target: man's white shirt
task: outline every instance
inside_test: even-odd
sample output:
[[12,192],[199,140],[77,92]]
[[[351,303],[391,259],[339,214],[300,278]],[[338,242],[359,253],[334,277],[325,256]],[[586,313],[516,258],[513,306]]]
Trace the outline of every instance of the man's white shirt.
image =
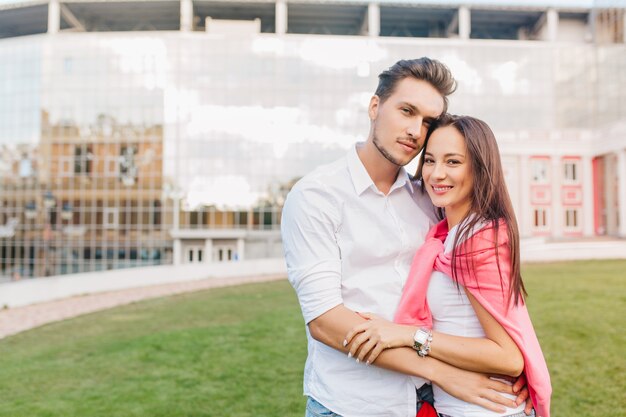
[[[319,168],[304,177],[293,187],[286,200],[281,221],[281,229],[289,280],[297,293],[306,324],[329,310],[341,304],[354,311],[373,313],[392,321],[415,252],[423,242],[427,232],[436,220],[433,207],[427,195],[422,194],[403,168],[386,196],[377,189],[358,156],[353,146],[345,157],[331,164]],[[312,339],[307,326],[308,354],[304,375],[304,394],[312,397],[334,412],[346,417],[384,416],[415,417],[416,390],[424,381],[370,365],[358,363],[347,355]]]

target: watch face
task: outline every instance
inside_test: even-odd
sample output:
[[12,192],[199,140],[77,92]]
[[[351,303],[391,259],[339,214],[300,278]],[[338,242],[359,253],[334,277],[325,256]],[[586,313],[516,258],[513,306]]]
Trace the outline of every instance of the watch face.
[[417,344],[422,345],[427,341],[428,335],[427,333],[421,330],[419,330],[415,333],[414,338],[414,340]]

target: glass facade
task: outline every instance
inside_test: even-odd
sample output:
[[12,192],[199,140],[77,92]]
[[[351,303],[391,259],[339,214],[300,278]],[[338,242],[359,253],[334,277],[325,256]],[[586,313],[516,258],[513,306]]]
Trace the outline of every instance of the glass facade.
[[[563,44],[550,42],[379,38],[326,36],[274,35],[230,36],[174,32],[67,33],[0,40],[0,226],[0,276],[40,276],[173,262],[175,250],[172,231],[197,237],[195,257],[202,256],[204,232],[213,232],[215,241],[241,235],[249,242],[244,250],[247,258],[282,255],[278,233],[282,203],[293,182],[317,166],[340,157],[353,142],[365,139],[369,128],[367,106],[376,84],[378,73],[399,59],[424,56],[440,59],[451,68],[460,85],[451,99],[450,111],[484,118],[497,132],[541,132],[572,129],[590,130],[626,121],[626,47],[620,45]],[[227,247],[229,259],[239,249]]]

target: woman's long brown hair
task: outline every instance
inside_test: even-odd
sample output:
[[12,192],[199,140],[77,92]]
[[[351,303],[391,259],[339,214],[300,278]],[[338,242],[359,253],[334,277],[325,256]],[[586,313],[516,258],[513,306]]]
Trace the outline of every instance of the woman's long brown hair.
[[[470,171],[473,176],[473,186],[470,198],[470,208],[468,214],[459,225],[459,229],[455,237],[452,255],[452,271],[454,280],[458,283],[457,276],[457,260],[459,243],[467,241],[472,235],[477,224],[487,221],[494,229],[496,256],[501,283],[504,283],[498,253],[498,230],[502,221],[506,226],[508,237],[508,248],[510,252],[510,270],[509,303],[512,300],[516,306],[527,294],[521,277],[519,251],[519,230],[510,197],[506,185],[498,146],[493,132],[485,122],[469,116],[456,116],[445,114],[430,126],[424,144],[425,150],[433,132],[439,128],[451,126],[461,133],[465,140],[468,160],[470,164]],[[426,192],[422,174],[425,152],[422,152],[416,176],[421,182],[422,191]],[[439,212],[443,219],[443,210]]]

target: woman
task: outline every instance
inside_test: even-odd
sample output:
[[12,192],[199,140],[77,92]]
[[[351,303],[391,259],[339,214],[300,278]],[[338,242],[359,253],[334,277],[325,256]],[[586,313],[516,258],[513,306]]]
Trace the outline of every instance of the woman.
[[[383,349],[401,346],[413,346],[421,357],[428,355],[463,369],[511,377],[525,373],[536,416],[549,417],[550,383],[548,371],[524,302],[525,291],[520,273],[518,228],[506,186],[495,136],[485,122],[466,116],[458,117],[445,115],[429,129],[417,174],[422,186],[436,206],[445,212],[445,219],[431,229],[425,243],[415,256],[395,319],[395,324],[369,314],[362,314],[368,321],[349,332],[346,339],[351,345],[350,354],[367,363],[372,363]],[[434,385],[435,406],[440,416],[451,417],[498,416],[524,416],[524,405],[498,414],[455,398]]]

